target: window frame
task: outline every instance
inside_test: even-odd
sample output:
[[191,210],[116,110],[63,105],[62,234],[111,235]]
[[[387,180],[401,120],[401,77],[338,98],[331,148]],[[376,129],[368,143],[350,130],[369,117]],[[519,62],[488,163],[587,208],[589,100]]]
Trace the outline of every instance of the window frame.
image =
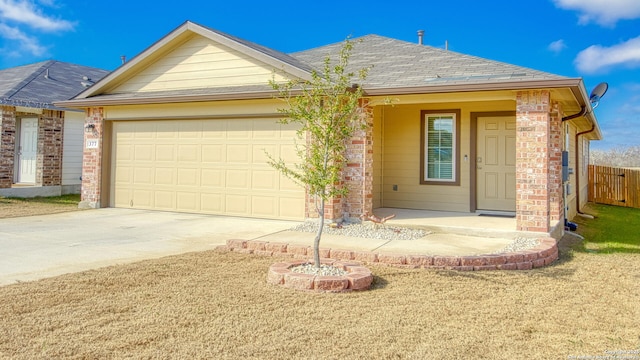
[[[459,156],[460,144],[460,121],[461,123],[460,109],[444,109],[440,110],[421,110],[420,125],[420,185],[437,185],[460,186],[460,162],[458,158]],[[426,132],[428,128],[427,123],[427,116],[435,116],[433,115],[449,116],[453,116],[453,134],[452,138],[453,144],[452,165],[453,179],[449,180],[437,179],[428,179],[425,173],[427,166],[428,157],[426,152],[427,140],[427,136]]]

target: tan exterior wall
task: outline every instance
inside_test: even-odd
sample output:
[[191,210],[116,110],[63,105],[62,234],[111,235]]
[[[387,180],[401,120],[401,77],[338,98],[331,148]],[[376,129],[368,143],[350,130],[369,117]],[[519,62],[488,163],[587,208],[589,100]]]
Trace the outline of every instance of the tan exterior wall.
[[273,99],[266,100],[202,102],[190,103],[161,104],[143,105],[113,106],[104,108],[104,115],[106,120],[139,120],[165,118],[182,118],[186,117],[197,118],[226,117],[230,115],[244,116],[245,115],[254,115],[277,114],[279,108],[284,106],[284,102]]
[[[380,167],[382,176],[374,179],[374,189],[380,189],[379,193],[374,190],[374,204],[379,204],[383,207],[466,212],[470,211],[471,184],[470,157],[472,142],[470,112],[514,111],[515,101],[460,102],[400,105],[380,105],[375,114],[374,126],[378,125],[374,132],[374,140],[381,140],[383,150],[380,157],[374,157],[374,167]],[[458,162],[460,160],[460,185],[420,185],[420,138],[421,110],[439,110],[441,109],[459,109],[461,113]],[[398,190],[393,190],[395,184]]]
[[379,106],[374,109],[374,113],[372,135],[373,166],[372,173],[372,183],[373,181],[372,193],[373,209],[382,207],[383,201],[383,194],[382,190],[383,178],[383,153],[382,149],[384,148],[383,139],[382,135],[383,131],[382,125],[383,125],[384,112],[387,107]]
[[[573,173],[569,177],[570,193],[566,197],[568,211],[567,212],[567,219],[571,221],[578,213],[576,197],[580,195],[580,209],[588,202],[588,173],[589,151],[589,141],[584,136],[580,136],[576,145],[576,134],[579,130],[573,121],[569,121],[565,126],[565,134],[568,133],[569,168],[573,169]],[[576,164],[576,150],[578,162]]]
[[[109,93],[122,93],[179,90],[231,86],[252,85],[266,85],[273,75],[273,68],[223,45],[217,44],[201,36],[192,36],[189,40],[167,53],[142,71],[129,79],[123,84],[113,89]],[[276,76],[275,81],[281,81],[285,78]]]

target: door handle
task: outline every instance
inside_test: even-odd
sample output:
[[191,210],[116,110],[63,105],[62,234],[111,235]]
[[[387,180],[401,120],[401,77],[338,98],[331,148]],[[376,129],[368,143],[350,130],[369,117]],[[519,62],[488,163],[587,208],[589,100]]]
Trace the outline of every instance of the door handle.
[[482,157],[477,157],[477,169],[482,169],[481,162],[482,164]]

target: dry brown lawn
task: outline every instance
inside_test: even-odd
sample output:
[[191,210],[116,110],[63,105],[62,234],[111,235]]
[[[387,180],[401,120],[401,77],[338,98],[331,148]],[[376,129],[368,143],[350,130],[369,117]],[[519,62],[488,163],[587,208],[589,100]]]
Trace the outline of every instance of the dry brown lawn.
[[65,195],[60,197],[40,198],[8,198],[0,197],[0,219],[7,218],[29,216],[50,214],[82,210],[77,207],[80,200],[80,195]]
[[334,294],[305,293],[269,285],[265,282],[267,269],[276,259],[216,251],[193,253],[0,287],[0,358],[21,359],[69,358],[84,359],[121,358],[302,359],[565,359],[572,355],[596,356],[619,350],[638,353],[640,346],[640,258],[638,254],[602,255],[568,251],[564,243],[560,261],[550,267],[529,271],[503,271],[469,272],[416,270],[371,266],[375,276],[373,289],[365,292]]

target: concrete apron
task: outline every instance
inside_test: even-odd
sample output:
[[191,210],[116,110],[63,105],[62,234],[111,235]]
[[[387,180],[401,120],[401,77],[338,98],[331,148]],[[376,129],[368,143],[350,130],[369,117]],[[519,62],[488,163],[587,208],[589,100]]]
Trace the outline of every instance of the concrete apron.
[[300,222],[271,220],[139,210],[107,208],[41,216],[0,219],[0,285],[32,280],[107,266],[189,252],[209,250],[226,243],[227,238],[250,240],[292,228]]

